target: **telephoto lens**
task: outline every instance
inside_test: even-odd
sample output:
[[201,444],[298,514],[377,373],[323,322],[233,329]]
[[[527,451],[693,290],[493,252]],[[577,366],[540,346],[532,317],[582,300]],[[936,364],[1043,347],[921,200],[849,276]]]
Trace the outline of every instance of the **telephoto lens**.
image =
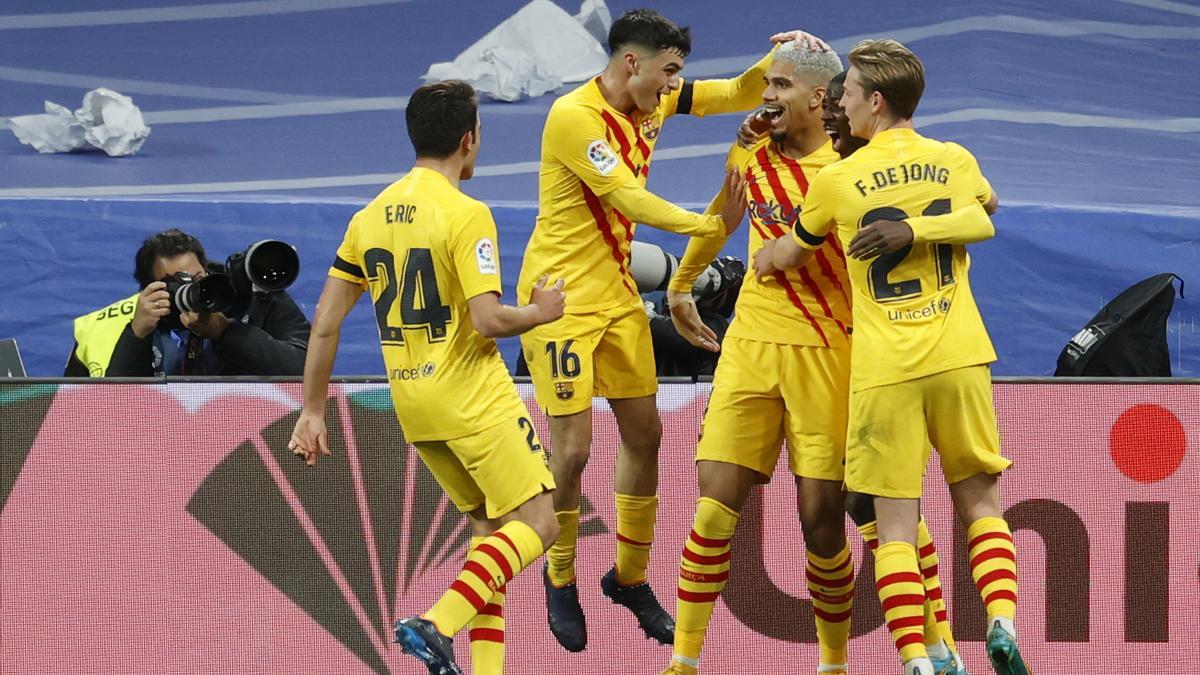
[[167,284],[173,310],[197,312],[226,312],[234,305],[235,293],[230,277],[222,274],[211,274],[198,280],[191,280],[191,276],[182,273],[178,275],[182,283],[172,292],[170,283]]
[[278,240],[261,240],[250,245],[246,250],[230,255],[226,262],[227,269],[232,278],[235,289],[241,294],[278,292],[289,287],[297,278],[299,270],[299,257],[293,246]]

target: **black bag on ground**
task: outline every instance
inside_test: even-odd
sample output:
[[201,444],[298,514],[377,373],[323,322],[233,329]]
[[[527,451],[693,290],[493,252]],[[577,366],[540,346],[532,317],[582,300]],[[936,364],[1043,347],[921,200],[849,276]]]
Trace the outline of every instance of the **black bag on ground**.
[[[1148,278],[1128,288],[1110,302],[1069,341],[1058,357],[1055,376],[1130,377],[1167,377],[1171,376],[1170,361],[1166,336],[1167,321],[1174,302],[1175,290],[1172,280],[1179,279],[1174,273],[1163,273]],[[1183,279],[1180,280],[1180,297],[1183,297]]]

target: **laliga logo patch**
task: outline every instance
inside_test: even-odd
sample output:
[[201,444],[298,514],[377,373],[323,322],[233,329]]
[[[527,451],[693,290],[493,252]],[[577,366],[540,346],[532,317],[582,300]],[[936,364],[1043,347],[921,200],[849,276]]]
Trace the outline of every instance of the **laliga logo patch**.
[[498,270],[496,264],[495,247],[490,239],[484,238],[478,241],[476,246],[477,266],[480,274],[497,274]]
[[587,158],[601,175],[609,175],[616,167],[618,163],[618,158],[614,151],[603,140],[597,140],[588,145],[587,152]]

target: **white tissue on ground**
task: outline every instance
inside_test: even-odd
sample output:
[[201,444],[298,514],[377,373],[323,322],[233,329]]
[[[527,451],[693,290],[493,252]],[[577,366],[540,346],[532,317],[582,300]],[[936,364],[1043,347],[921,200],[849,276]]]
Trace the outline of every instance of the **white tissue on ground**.
[[584,0],[578,17],[573,17],[549,0],[533,0],[460,54],[451,62],[434,63],[422,77],[427,83],[458,78],[469,83],[478,91],[498,100],[509,101],[541,95],[566,83],[582,81],[600,72],[608,62],[608,54],[592,32],[601,31],[606,36],[611,17],[603,0]]
[[65,107],[49,101],[45,102],[45,114],[26,115],[9,118],[7,124],[21,143],[33,146],[39,153],[71,152],[98,149],[113,157],[131,155],[141,148],[151,130],[144,122],[141,112],[129,97],[105,88],[99,88],[85,93],[82,106],[73,113]]

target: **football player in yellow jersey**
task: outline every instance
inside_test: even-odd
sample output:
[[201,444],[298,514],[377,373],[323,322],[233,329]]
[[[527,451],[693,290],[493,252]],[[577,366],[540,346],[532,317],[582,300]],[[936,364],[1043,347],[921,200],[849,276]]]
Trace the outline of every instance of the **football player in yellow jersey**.
[[[1010,529],[1001,514],[997,485],[999,474],[1012,463],[1001,457],[988,366],[996,357],[966,278],[970,262],[963,245],[989,239],[995,232],[983,206],[995,197],[972,155],[960,146],[924,138],[915,132],[911,119],[924,89],[924,65],[911,51],[893,40],[867,40],[849,52],[850,67],[842,100],[853,135],[869,140],[856,154],[823,170],[811,184],[806,204],[790,238],[780,239],[770,252],[772,266],[783,270],[806,262],[832,229],[848,251],[848,268],[854,292],[855,343],[852,355],[850,411],[846,457],[847,489],[875,496],[879,546],[876,553],[877,590],[906,675],[934,673],[922,638],[924,593],[916,547],[922,481],[931,446],[935,447],[958,514],[967,531],[971,572],[988,614],[987,648],[994,670],[1002,675],[1026,675],[1029,671],[1017,648],[1013,621],[1017,596],[1016,558]],[[936,222],[921,216],[951,214]]]
[[[958,654],[949,621],[938,572],[939,559],[936,547],[922,517],[918,524],[917,547],[925,593],[924,612],[924,634],[927,651],[936,675],[968,675]],[[843,159],[867,144],[865,140],[853,135],[845,111],[840,104],[844,89],[845,71],[834,77],[830,82],[824,99],[822,119],[835,149]],[[864,540],[873,551],[878,546],[877,527],[873,496],[849,491],[846,496],[846,508]],[[993,214],[998,200],[992,199],[984,206],[989,215]],[[880,223],[876,226],[887,227],[908,227],[900,223]],[[954,218],[952,214],[931,218]]]
[[518,334],[562,317],[565,302],[561,280],[549,287],[544,278],[532,287],[527,304],[519,307],[502,304],[495,224],[488,207],[459,191],[460,181],[471,177],[481,141],[475,91],[464,82],[450,81],[419,87],[406,106],[407,125],[417,158],[411,171],[383,191],[352,218],[319,301],[305,367],[303,408],[288,446],[311,465],[329,452],[324,419],[328,385],[343,320],[365,290],[373,301],[394,407],[404,433],[455,505],[470,517],[473,539],[464,569],[443,596],[426,613],[396,622],[396,640],[437,674],[463,673],[455,662],[451,636],[471,624],[473,672],[502,673],[503,657],[501,606],[506,583],[543,553],[558,534],[551,494],[555,485],[532,423],[501,358],[494,338]]
[[[797,482],[797,502],[807,550],[807,581],[813,600],[820,647],[819,673],[844,673],[854,575],[845,534],[842,487],[850,350],[851,313],[844,255],[835,242],[828,242],[806,266],[761,277],[748,273],[735,306],[735,315],[724,339],[696,455],[700,495],[691,534],[684,544],[678,584],[676,626],[672,662],[665,673],[694,674],[716,599],[727,582],[731,558],[730,542],[751,487],[769,481],[785,439],[789,449],[789,467]],[[749,248],[750,258],[767,242],[786,235],[804,203],[810,178],[838,159],[820,120],[827,82],[843,68],[835,53],[788,42],[777,49],[764,78],[764,118],[770,122],[770,135],[747,148],[732,147],[727,166],[745,174],[751,225]],[[723,246],[724,240],[692,238],[668,289],[668,301],[679,333],[697,346],[716,350],[715,336],[699,322],[691,292],[692,282]],[[709,207],[710,212],[722,207],[720,194]]]
[[[555,504],[561,535],[548,552],[544,578],[550,628],[563,648],[578,652],[586,647],[586,626],[576,587],[575,548],[579,521],[580,477],[588,459],[592,437],[591,401],[596,394],[609,399],[621,436],[614,481],[617,520],[615,564],[600,582],[607,597],[633,611],[646,635],[666,644],[672,640],[673,620],[662,608],[645,579],[657,510],[657,459],[661,430],[655,402],[657,385],[649,325],[628,267],[635,222],[695,236],[721,237],[741,223],[743,212],[740,176],[727,175],[728,208],[722,214],[695,214],[663,200],[644,189],[651,157],[665,119],[678,113],[700,115],[751,109],[760,101],[765,58],[737,79],[685,82],[678,76],[690,48],[690,33],[652,10],[634,10],[614,21],[609,34],[610,62],[599,76],[555,101],[543,130],[539,184],[539,213],[526,250],[517,292],[523,302],[541,276],[564,279],[573,296],[568,315],[560,322],[525,333],[521,340],[539,404],[548,412],[553,448],[551,463],[557,485]],[[773,37],[779,41],[811,37],[791,32]]]

